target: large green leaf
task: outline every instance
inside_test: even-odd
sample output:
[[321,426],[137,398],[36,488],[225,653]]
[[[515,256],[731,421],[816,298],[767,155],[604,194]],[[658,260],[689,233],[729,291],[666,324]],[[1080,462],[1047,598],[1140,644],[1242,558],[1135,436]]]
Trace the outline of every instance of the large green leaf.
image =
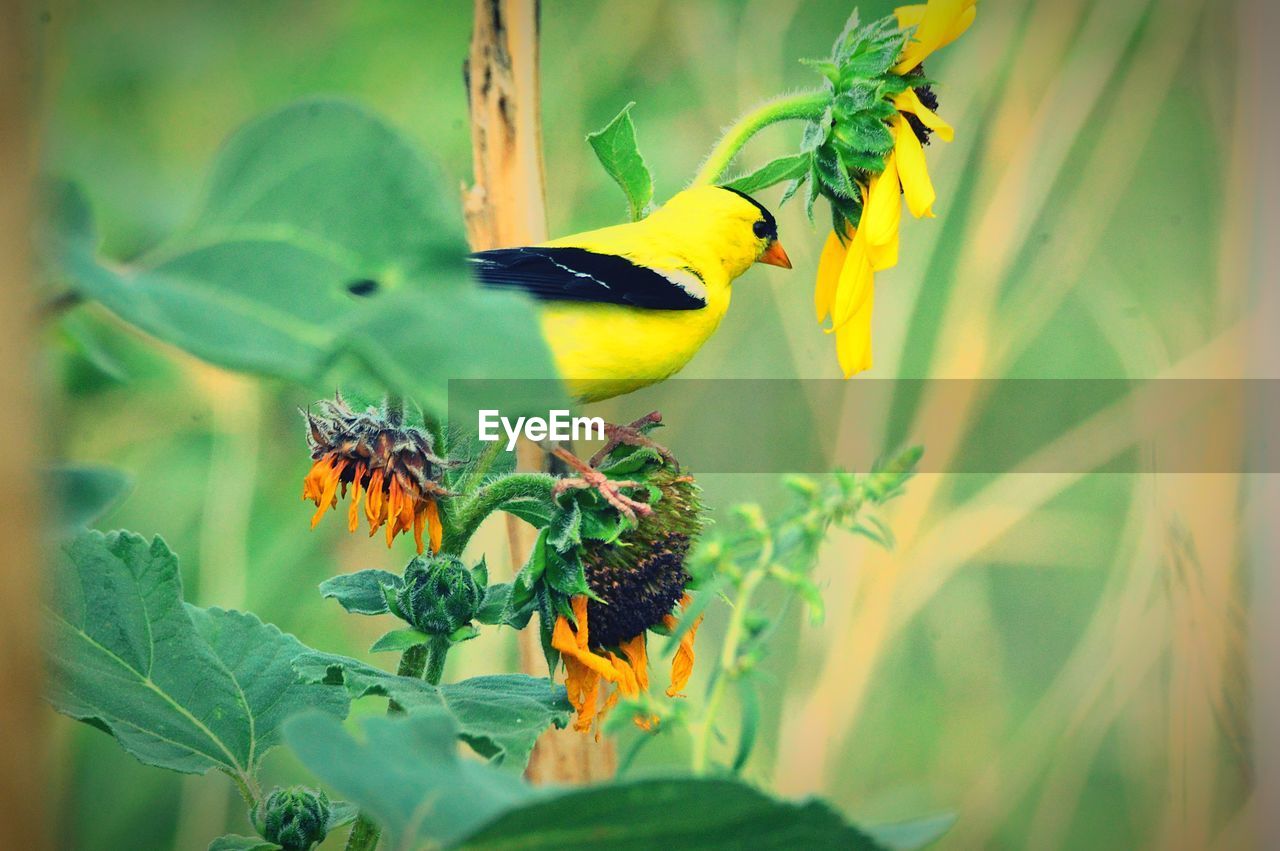
[[144,763],[193,774],[217,767],[247,783],[265,752],[278,742],[280,723],[291,713],[313,707],[342,718],[349,702],[340,690],[299,682],[292,660],[306,650],[297,640],[249,614],[190,607],[183,604],[176,557],[159,537],[150,542],[129,532],[85,532],[64,544],[55,561],[49,613],[50,698],[57,710],[110,732],[128,752]]
[[606,171],[622,189],[626,196],[632,221],[638,221],[646,215],[652,201],[654,190],[653,180],[647,165],[639,151],[635,128],[629,112],[636,104],[631,102],[601,130],[588,134],[587,139]]
[[796,803],[772,798],[735,780],[685,777],[636,780],[566,791],[549,800],[536,801],[510,810],[458,844],[466,849],[553,849],[571,847],[607,847],[616,851],[646,851],[653,848],[752,849],[836,848],[852,850],[882,848],[869,835],[852,826],[826,804],[814,799]]
[[392,848],[453,847],[471,849],[555,849],[579,847],[646,850],[655,848],[752,849],[832,848],[877,849],[887,847],[848,823],[826,804],[816,801],[784,802],[731,779],[681,777],[645,779],[573,789],[537,789],[488,766],[460,759],[452,743],[458,731],[452,719],[437,710],[417,709],[407,716],[370,718],[364,722],[364,741],[357,741],[336,720],[312,714],[294,718],[286,726],[286,741],[313,773],[364,810],[390,834]]
[[55,187],[45,254],[67,284],[150,334],[224,367],[312,382],[339,361],[438,410],[443,406],[446,379],[486,377],[543,377],[554,376],[531,304],[520,296],[478,288],[466,274],[464,242],[454,193],[398,132],[361,107],[337,100],[317,99],[293,104],[248,124],[228,142],[215,164],[202,211],[190,226],[136,264],[126,268],[99,260],[87,203],[69,186]]
[[388,835],[390,848],[415,848],[450,844],[514,805],[529,800],[535,794],[519,778],[479,762],[459,758],[456,741],[459,731],[455,721],[440,710],[419,708],[401,717],[373,717],[362,721],[364,740],[359,742],[336,720],[313,712],[295,717],[286,724],[285,734],[288,745],[310,771],[369,815]]
[[388,697],[404,708],[425,707],[441,709],[452,717],[461,738],[480,754],[509,769],[523,768],[538,737],[551,725],[562,727],[568,722],[572,710],[563,687],[546,679],[517,674],[483,676],[436,687],[422,680],[394,675],[350,658],[316,652],[297,658],[294,666],[305,681],[345,686],[352,699],[371,695]]
[[104,513],[126,495],[132,484],[131,478],[124,473],[109,467],[58,467],[47,472],[55,497],[53,531],[56,536],[61,537],[72,535],[99,519]]

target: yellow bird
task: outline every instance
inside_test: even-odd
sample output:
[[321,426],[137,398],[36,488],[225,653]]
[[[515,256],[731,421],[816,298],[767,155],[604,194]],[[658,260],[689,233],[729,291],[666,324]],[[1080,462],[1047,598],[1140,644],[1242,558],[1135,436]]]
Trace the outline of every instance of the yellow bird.
[[729,305],[733,281],[757,261],[790,269],[792,265],[778,240],[776,220],[766,208],[744,193],[715,185],[683,190],[641,221],[575,234],[539,245],[478,252],[471,257],[478,280],[486,286],[521,289],[543,302],[541,326],[559,372],[574,395],[585,402],[618,396],[663,380],[681,369],[717,328]]

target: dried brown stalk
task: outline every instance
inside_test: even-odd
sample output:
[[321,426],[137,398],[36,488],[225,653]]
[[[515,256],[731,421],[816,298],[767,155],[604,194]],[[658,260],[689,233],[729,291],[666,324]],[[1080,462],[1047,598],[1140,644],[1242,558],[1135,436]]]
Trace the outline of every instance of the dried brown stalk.
[[[465,70],[470,106],[475,184],[463,190],[463,205],[469,240],[473,250],[541,242],[547,238],[539,95],[539,2],[535,0],[476,0],[472,42]],[[616,770],[616,753],[611,739],[596,740],[571,730],[551,731],[544,735],[534,750],[525,776],[533,782],[583,783],[612,777]],[[535,540],[532,527],[513,517],[506,518],[512,568],[522,566]],[[546,670],[536,629],[527,629],[520,633],[522,670],[535,676]],[[520,465],[525,469],[545,469],[547,456],[531,443],[521,446]]]
[[0,188],[0,293],[6,308],[0,312],[0,396],[6,403],[6,452],[0,455],[0,567],[0,585],[4,590],[0,629],[0,728],[6,733],[0,753],[0,848],[42,849],[50,847],[44,800],[50,791],[46,783],[48,712],[41,698],[43,665],[40,657],[38,612],[40,563],[35,540],[39,500],[30,459],[35,458],[32,338],[35,310],[31,287],[29,239],[31,215],[32,131],[28,110],[29,88],[34,77],[28,63],[25,5],[14,3],[0,19],[0,160],[7,176]]

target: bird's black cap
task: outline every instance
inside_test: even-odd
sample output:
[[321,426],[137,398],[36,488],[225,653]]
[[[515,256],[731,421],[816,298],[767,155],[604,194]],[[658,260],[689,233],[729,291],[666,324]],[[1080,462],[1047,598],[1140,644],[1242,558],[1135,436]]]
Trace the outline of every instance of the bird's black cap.
[[755,199],[741,191],[727,186],[722,186],[721,188],[733,193],[744,199],[756,207],[762,214],[764,226],[761,230],[758,235],[772,239],[776,239],[778,235],[777,223],[772,213]]

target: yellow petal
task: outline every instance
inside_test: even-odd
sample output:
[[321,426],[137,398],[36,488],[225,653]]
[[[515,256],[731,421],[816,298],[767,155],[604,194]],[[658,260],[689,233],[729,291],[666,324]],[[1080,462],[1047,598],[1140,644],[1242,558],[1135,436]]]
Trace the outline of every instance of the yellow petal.
[[914,90],[908,89],[895,97],[893,102],[895,107],[901,112],[913,113],[924,125],[934,132],[942,141],[951,142],[954,138],[954,128],[923,104]]
[[351,498],[349,507],[348,520],[349,532],[354,533],[359,525],[359,506],[361,495],[361,487],[362,479],[365,473],[365,468],[363,464],[357,463],[353,480]]
[[895,8],[894,13],[898,21],[899,29],[907,29],[919,26],[924,17],[926,5],[922,3],[903,6]]
[[859,228],[850,243],[848,254],[839,279],[833,314],[833,329],[845,324],[859,308],[869,293],[872,285],[873,273],[867,241],[864,228]]
[[851,320],[836,330],[837,358],[846,379],[857,373],[870,369],[872,365],[871,340],[871,323],[874,301],[874,291],[868,294],[863,304]]
[[830,313],[838,279],[847,253],[846,245],[833,230],[828,236],[820,258],[815,289],[815,311],[817,320],[820,324]]
[[[696,634],[702,620],[701,615],[682,637],[679,646],[673,659],[671,684],[666,693],[670,697],[678,697],[690,678],[695,660],[694,645]],[[669,629],[675,629],[678,622],[673,616],[667,615],[664,619],[664,625]],[[686,593],[681,603],[682,608],[687,606],[691,599]]]
[[623,643],[620,647],[630,664],[635,674],[638,686],[642,691],[647,691],[649,686],[647,652],[645,635],[642,633]]
[[883,245],[871,246],[870,251],[871,263],[873,271],[881,271],[897,265],[899,249],[899,230],[895,228],[891,240]]
[[432,553],[437,553],[441,549],[443,529],[440,518],[438,504],[434,499],[427,501],[425,512],[428,529],[429,542]]
[[[932,53],[959,37],[972,23],[976,15],[976,0],[929,0],[921,14],[908,6],[896,11],[900,27],[916,26],[915,30],[893,71],[898,74],[904,74],[917,66]],[[914,21],[918,15],[918,22],[904,24],[903,20]]]
[[892,153],[886,158],[884,171],[879,175],[872,177],[859,228],[865,236],[868,247],[873,249],[888,244],[894,240],[898,231],[901,218],[901,193],[896,158]]
[[933,217],[932,206],[937,197],[929,175],[925,158],[921,144],[900,114],[893,119],[896,142],[894,151],[897,162],[902,189],[910,212],[917,218],[926,217]]

